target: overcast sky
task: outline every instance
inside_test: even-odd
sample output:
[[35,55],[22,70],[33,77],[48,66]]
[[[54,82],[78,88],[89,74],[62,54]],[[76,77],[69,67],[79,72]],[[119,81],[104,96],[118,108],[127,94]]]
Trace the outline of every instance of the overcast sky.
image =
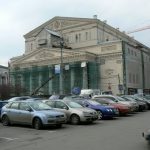
[[[9,59],[15,56],[23,55],[24,51],[24,40],[23,35],[47,21],[56,16],[71,17],[78,17],[91,18],[96,14],[101,21],[107,20],[108,24],[116,28],[118,28],[122,31],[128,31],[143,27],[150,25],[150,0],[0,0],[0,60],[0,65],[3,65],[7,66]],[[142,31],[130,35],[142,43],[150,47],[150,29]]]

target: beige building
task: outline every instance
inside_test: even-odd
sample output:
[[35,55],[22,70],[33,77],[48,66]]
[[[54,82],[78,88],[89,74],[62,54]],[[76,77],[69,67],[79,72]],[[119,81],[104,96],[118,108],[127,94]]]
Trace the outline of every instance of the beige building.
[[[10,72],[11,83],[14,85],[19,85],[25,89],[22,93],[23,95],[32,94],[35,90],[35,89],[47,81],[50,76],[54,78],[48,82],[40,90],[43,94],[48,95],[55,93],[62,94],[69,94],[75,86],[81,89],[99,89],[102,91],[111,91],[116,94],[143,92],[150,92],[150,81],[149,77],[150,71],[149,64],[150,66],[150,49],[141,43],[130,37],[124,33],[110,26],[105,22],[101,21],[95,17],[91,19],[87,18],[56,17],[55,17],[24,35],[25,41],[25,53],[21,56],[15,57],[11,59]],[[58,74],[60,66],[63,66],[60,74]]]

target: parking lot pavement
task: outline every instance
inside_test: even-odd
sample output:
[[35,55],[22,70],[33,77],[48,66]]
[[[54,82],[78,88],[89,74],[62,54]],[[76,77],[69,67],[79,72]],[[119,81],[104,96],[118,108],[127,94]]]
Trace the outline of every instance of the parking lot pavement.
[[135,114],[125,117],[118,118],[110,120],[96,121],[95,123],[86,125],[65,125],[61,128],[58,129],[53,127],[40,130],[35,130],[28,126],[18,126],[14,125],[9,127],[5,127],[0,124],[0,150],[27,150],[41,150],[41,149],[45,150],[49,149],[54,150],[99,150],[99,149],[104,150],[149,150],[150,148],[146,142],[143,138],[141,134],[145,129],[150,128],[150,111]]

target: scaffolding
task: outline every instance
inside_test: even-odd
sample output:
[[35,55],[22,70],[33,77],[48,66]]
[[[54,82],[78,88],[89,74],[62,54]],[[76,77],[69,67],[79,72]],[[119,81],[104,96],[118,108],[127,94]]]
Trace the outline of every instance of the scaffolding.
[[[11,85],[17,88],[13,91],[12,95],[30,95],[39,87],[44,83],[47,83],[41,87],[37,93],[44,95],[60,94],[60,76],[59,74],[55,74],[55,65],[49,65],[51,66],[46,65],[48,66],[44,66],[38,67],[40,66],[34,66],[31,68],[19,68],[11,69],[10,72],[10,77]],[[63,67],[63,93],[66,94],[71,94],[72,90],[75,87],[79,87],[81,90],[83,87],[83,83],[85,79],[84,76],[84,67],[81,67],[81,62],[70,63],[68,69],[65,69],[65,67]],[[94,89],[99,89],[99,66],[97,62],[87,62],[86,68],[87,74],[87,88]],[[52,75],[54,78],[48,82],[46,82]],[[64,66],[69,64],[63,64],[63,66]]]

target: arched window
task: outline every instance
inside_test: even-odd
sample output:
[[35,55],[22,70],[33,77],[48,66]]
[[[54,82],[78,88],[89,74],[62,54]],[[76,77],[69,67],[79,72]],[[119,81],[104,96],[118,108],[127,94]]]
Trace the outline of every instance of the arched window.
[[76,43],[78,42],[78,37],[77,33],[75,37]]

